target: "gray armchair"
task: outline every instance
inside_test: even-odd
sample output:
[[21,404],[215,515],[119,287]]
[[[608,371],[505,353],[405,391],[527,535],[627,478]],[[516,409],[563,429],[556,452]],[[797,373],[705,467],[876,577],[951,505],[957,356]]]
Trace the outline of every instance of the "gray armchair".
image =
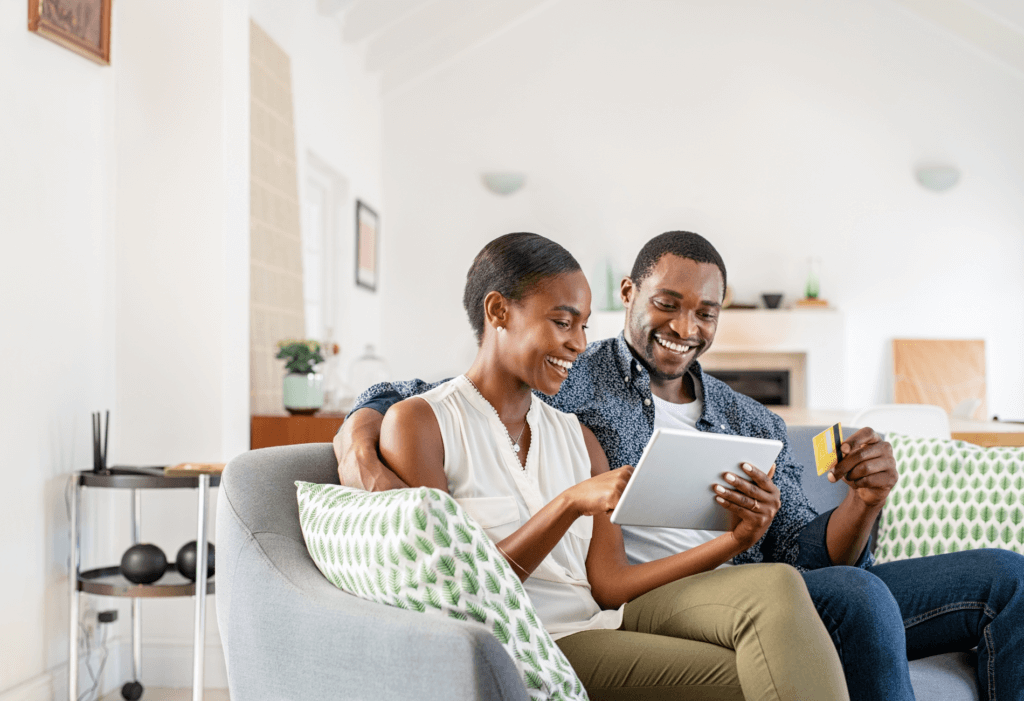
[[322,576],[307,553],[299,524],[294,480],[338,484],[337,465],[330,444],[309,444],[258,450],[242,454],[229,463],[222,477],[217,510],[217,615],[226,661],[230,694],[233,701],[349,699],[429,700],[476,699],[528,701],[527,691],[509,657],[490,632],[475,624],[420,614],[369,602],[338,590]]
[[[225,468],[219,492],[217,518],[217,612],[232,701],[350,699],[489,699],[527,701],[528,694],[509,658],[491,634],[475,624],[406,611],[375,604],[339,591],[321,575],[308,555],[299,526],[294,480],[338,484],[337,466],[330,444],[309,444],[251,451],[237,457]],[[957,652],[911,662],[912,681],[919,701],[966,701],[978,699],[971,654]],[[804,478],[809,497],[821,511],[831,508],[842,500],[845,487],[820,480],[810,466]],[[810,438],[825,427],[792,427],[789,432],[793,450],[802,464],[813,466]]]

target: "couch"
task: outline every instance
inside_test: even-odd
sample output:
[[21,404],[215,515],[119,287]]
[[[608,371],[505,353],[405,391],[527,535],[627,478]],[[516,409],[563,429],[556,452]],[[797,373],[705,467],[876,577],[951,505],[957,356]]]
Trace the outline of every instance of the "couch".
[[[509,657],[489,632],[478,624],[419,614],[372,603],[339,591],[320,574],[307,552],[299,525],[294,480],[338,484],[336,465],[331,444],[308,444],[256,450],[240,455],[226,466],[218,496],[217,523],[218,574],[217,615],[226,661],[230,694],[234,701],[282,699],[487,699],[527,701],[528,695]],[[912,681],[919,701],[965,701],[978,698],[970,653],[949,653],[911,662]],[[805,487],[818,509],[829,509],[843,499],[845,487],[818,478],[813,469],[810,438],[825,427],[791,427],[788,435],[797,458],[806,466]]]

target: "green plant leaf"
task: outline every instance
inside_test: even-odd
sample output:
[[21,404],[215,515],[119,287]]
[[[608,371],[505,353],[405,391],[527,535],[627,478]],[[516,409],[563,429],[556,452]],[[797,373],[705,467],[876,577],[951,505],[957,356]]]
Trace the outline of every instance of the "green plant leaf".
[[467,551],[457,550],[455,552],[455,556],[461,561],[475,574],[478,572],[476,561],[472,553]]
[[451,556],[444,555],[439,558],[438,563],[438,570],[447,577],[454,577],[456,572],[456,565],[454,560]]
[[453,525],[457,539],[462,543],[467,544],[472,541],[472,535],[466,527],[461,524],[457,523]]
[[402,553],[410,562],[415,562],[417,558],[416,552],[412,545],[406,542],[401,542],[400,547]]
[[457,582],[452,579],[446,579],[442,585],[442,595],[447,603],[453,607],[458,606],[461,595],[460,588]]
[[500,604],[487,600],[483,605],[498,615],[506,623],[510,623],[510,618],[508,612]]
[[[430,508],[429,510],[432,515],[439,521],[442,527],[446,530],[448,529],[448,522],[447,515],[442,510],[434,508]],[[437,528],[436,524],[434,528]]]
[[471,602],[467,602],[466,609],[468,615],[479,623],[485,623],[487,619],[487,615],[485,610]]
[[423,552],[428,555],[432,555],[435,549],[432,543],[422,536],[417,534],[416,539],[416,546]]
[[529,628],[523,620],[518,620],[516,627],[516,635],[519,640],[525,644],[529,643],[531,638]]
[[490,556],[486,549],[482,543],[478,543],[476,549],[475,554],[478,561],[485,562],[489,562]]
[[452,540],[451,536],[443,529],[439,525],[435,525],[433,531],[433,537],[435,544],[442,548],[447,548],[451,546]]
[[511,639],[511,636],[508,627],[500,620],[495,619],[493,627],[493,633],[500,643],[504,645],[508,644]]

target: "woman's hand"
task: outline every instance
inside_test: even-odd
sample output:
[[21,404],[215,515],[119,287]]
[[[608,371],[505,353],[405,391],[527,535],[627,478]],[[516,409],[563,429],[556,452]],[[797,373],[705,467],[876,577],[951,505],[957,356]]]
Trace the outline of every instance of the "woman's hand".
[[626,465],[617,469],[608,471],[580,482],[566,491],[573,509],[581,516],[591,516],[611,512],[617,504],[633,472],[633,466]]
[[775,469],[774,463],[766,474],[745,462],[742,467],[752,481],[748,481],[726,472],[726,479],[734,489],[728,489],[719,485],[715,485],[716,501],[733,514],[735,523],[731,532],[736,541],[745,550],[757,543],[770,526],[775,515],[781,506],[780,490],[772,481]]

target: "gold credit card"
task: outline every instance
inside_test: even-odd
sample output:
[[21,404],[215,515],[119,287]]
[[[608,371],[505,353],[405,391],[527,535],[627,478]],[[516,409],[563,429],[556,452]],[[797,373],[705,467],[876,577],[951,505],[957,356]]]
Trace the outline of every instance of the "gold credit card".
[[814,437],[812,441],[817,473],[820,476],[835,467],[841,458],[840,453],[840,447],[843,441],[841,423],[837,423]]

